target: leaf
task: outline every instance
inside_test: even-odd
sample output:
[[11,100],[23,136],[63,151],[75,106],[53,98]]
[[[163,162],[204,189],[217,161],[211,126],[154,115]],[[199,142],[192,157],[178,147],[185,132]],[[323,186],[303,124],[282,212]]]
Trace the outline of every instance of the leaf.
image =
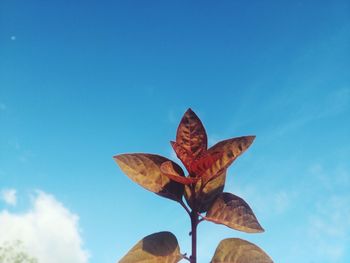
[[172,180],[186,185],[194,183],[198,180],[197,179],[190,177],[185,177],[182,170],[181,169],[182,174],[179,174],[178,170],[177,172],[176,169],[176,165],[174,168],[174,163],[170,161],[168,161],[163,163],[162,164],[160,168],[160,169],[162,173]]
[[234,229],[237,230],[249,233],[255,233],[264,232],[264,230],[259,223],[252,210],[246,202],[241,198],[237,196],[230,193],[222,193],[215,201],[208,211],[205,218],[206,220],[211,221],[218,224],[222,224]]
[[180,261],[183,257],[180,250],[176,237],[170,232],[158,232],[145,237],[136,244],[119,262],[120,263],[158,263],[175,263]]
[[217,248],[213,257],[210,263],[273,263],[272,259],[261,249],[257,246],[247,241],[241,239],[235,238],[229,238],[221,241]]
[[197,177],[201,177],[203,173],[207,171],[208,169],[212,167],[214,163],[222,157],[222,153],[218,152],[214,152],[210,154],[206,154],[199,158],[193,161],[190,166],[190,171]]
[[[224,188],[226,177],[226,170],[223,170],[218,174],[216,178],[215,178],[210,181],[202,188],[202,182],[200,181],[197,182],[195,187],[195,191],[197,199],[197,206],[200,213],[205,212],[206,212],[215,200],[222,192]],[[193,209],[193,205],[191,201],[192,196],[190,188],[187,186],[185,186],[185,198],[188,205]]]
[[227,168],[235,159],[239,156],[251,145],[255,138],[255,136],[244,136],[242,137],[233,138],[226,140],[222,141],[216,144],[209,149],[208,148],[208,153],[211,154],[221,152],[222,156],[202,175],[204,181],[208,181],[223,169]]
[[191,163],[193,162],[194,158],[194,156],[188,151],[179,144],[175,142],[172,141],[170,142],[177,156],[181,161],[189,172],[190,173],[191,173],[190,170]]
[[181,120],[177,130],[176,141],[181,146],[190,153],[195,159],[207,150],[207,135],[204,127],[202,123],[196,114],[189,108],[185,113]]
[[[135,153],[133,154],[124,154],[118,155],[113,157],[123,172],[131,179],[135,182],[143,187],[148,190],[164,197],[177,201],[181,200],[184,190],[184,186],[177,182],[171,180],[161,172],[160,168],[161,164],[170,160],[164,157],[158,155],[141,153]],[[174,163],[173,164],[176,170],[180,172],[183,177],[183,172],[180,166]]]

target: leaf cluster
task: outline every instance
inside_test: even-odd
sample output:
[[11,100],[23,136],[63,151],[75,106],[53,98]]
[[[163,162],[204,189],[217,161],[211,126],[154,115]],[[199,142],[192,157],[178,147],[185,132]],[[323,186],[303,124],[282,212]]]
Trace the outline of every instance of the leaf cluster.
[[[171,146],[186,169],[186,174],[178,164],[160,155],[145,153],[136,153],[115,155],[114,159],[125,174],[132,180],[144,188],[158,195],[175,201],[185,208],[191,219],[192,227],[196,228],[199,222],[206,221],[224,225],[230,228],[248,233],[258,233],[264,231],[249,205],[241,198],[231,193],[223,192],[226,180],[228,167],[253,143],[255,136],[242,136],[221,141],[209,148],[208,147],[206,131],[200,119],[192,110],[188,109],[182,118],[178,127],[175,141],[171,141]],[[171,232],[159,232],[148,236],[139,241],[119,262],[124,263],[133,262],[177,262],[184,258],[193,263],[197,262],[193,250],[191,258],[187,258],[185,254],[181,254],[176,237]],[[231,237],[220,242],[212,259],[212,263],[226,262],[231,263],[265,263],[272,262],[268,255],[255,245],[247,241]],[[191,240],[196,243],[196,238]]]

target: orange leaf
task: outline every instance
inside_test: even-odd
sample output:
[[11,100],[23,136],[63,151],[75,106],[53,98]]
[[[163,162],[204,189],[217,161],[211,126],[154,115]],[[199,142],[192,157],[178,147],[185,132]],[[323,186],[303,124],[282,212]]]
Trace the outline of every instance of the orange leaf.
[[207,135],[204,127],[202,123],[196,114],[189,108],[185,113],[177,129],[176,142],[180,145],[186,150],[195,158],[199,156],[207,150]]
[[190,168],[191,173],[194,174],[195,177],[199,177],[210,168],[211,168],[214,163],[220,158],[221,158],[223,154],[219,152],[214,152],[210,154],[206,154],[198,159],[194,160],[191,164],[189,170]]
[[179,167],[175,166],[174,168],[174,163],[170,161],[167,161],[162,164],[160,168],[161,172],[172,180],[180,183],[186,185],[194,183],[197,181],[195,178],[187,177],[184,176],[182,169],[177,171],[175,170]]

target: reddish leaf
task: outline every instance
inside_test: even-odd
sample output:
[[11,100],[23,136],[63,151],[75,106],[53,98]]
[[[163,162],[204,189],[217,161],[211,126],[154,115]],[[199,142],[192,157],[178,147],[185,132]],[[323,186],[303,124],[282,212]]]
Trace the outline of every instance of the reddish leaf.
[[204,172],[205,172],[214,165],[215,162],[221,158],[223,154],[219,152],[212,152],[214,153],[206,154],[202,157],[193,161],[190,166],[190,170],[195,176],[196,177],[201,177]]
[[168,162],[164,162],[161,166],[160,169],[162,173],[172,180],[180,183],[186,185],[194,183],[197,181],[195,178],[189,177],[185,177],[183,173],[182,168],[180,171],[176,171],[176,170],[178,166],[174,166],[174,163],[170,161],[166,161]]
[[241,198],[237,196],[230,193],[222,193],[215,201],[208,211],[205,218],[206,220],[211,221],[218,224],[223,224],[233,229],[249,233],[257,233],[265,231],[260,225],[252,210],[246,202]]
[[251,145],[255,138],[255,136],[243,136],[222,141],[216,144],[209,149],[208,148],[208,153],[210,154],[218,152],[222,152],[222,155],[208,170],[204,172],[202,176],[205,181],[209,181],[213,177],[219,172],[224,169],[225,169],[239,156]]
[[205,129],[202,123],[196,114],[189,108],[184,115],[177,129],[176,142],[180,145],[191,154],[195,159],[207,150],[207,137]]
[[[161,172],[160,168],[161,164],[170,160],[164,157],[158,155],[139,153],[133,154],[124,154],[118,155],[113,157],[124,173],[131,179],[146,189],[164,197],[177,201],[181,200],[183,195],[184,187],[183,185],[177,182],[171,180]],[[179,171],[182,169],[177,164],[173,163],[177,171]]]
[[177,156],[181,161],[184,165],[188,171],[190,173],[191,173],[190,170],[191,163],[192,163],[194,159],[193,155],[179,144],[175,142],[172,141],[170,142]]

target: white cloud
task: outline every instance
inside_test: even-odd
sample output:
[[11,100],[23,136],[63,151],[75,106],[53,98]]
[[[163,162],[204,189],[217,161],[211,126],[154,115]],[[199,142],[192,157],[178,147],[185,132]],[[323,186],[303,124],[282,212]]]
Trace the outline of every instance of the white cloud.
[[14,189],[6,189],[1,192],[1,197],[4,201],[6,204],[14,206],[17,204],[17,197],[16,190]]
[[11,213],[6,210],[0,211],[0,244],[7,242],[12,242],[15,240],[21,240],[29,254],[37,258],[40,263],[84,263],[88,262],[89,254],[87,250],[83,248],[83,244],[78,223],[79,219],[77,215],[72,213],[51,195],[41,192],[37,192],[32,201],[32,207],[24,213]]

